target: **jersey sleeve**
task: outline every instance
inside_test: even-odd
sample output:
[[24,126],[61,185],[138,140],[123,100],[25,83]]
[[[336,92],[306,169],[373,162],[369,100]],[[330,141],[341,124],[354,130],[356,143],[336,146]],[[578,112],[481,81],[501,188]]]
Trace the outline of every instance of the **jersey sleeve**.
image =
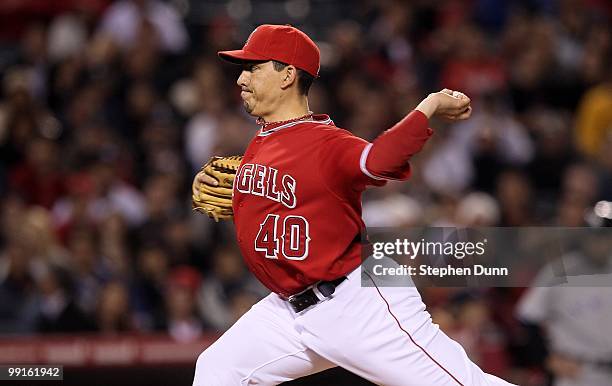
[[323,130],[319,155],[320,173],[328,185],[340,191],[345,190],[347,185],[356,190],[363,190],[368,185],[380,186],[385,184],[387,180],[407,180],[411,174],[410,160],[412,156],[419,152],[433,133],[432,129],[428,127],[428,119],[422,112],[414,110],[395,125],[380,135],[371,143],[353,135],[348,131],[332,127]]
[[367,151],[371,144],[365,140],[356,136],[345,130],[334,127],[324,129],[321,138],[317,159],[318,163],[317,168],[322,179],[331,190],[338,194],[340,194],[348,189],[355,191],[361,191],[365,189],[367,185],[381,186],[387,183],[385,179],[369,175],[361,168],[365,163],[364,153],[367,157]]
[[433,130],[428,127],[428,119],[422,112],[414,110],[395,125],[378,136],[371,145],[367,148],[363,158],[363,170],[374,178],[380,178],[400,180],[406,180],[411,176],[410,159],[421,150],[427,141],[433,135]]

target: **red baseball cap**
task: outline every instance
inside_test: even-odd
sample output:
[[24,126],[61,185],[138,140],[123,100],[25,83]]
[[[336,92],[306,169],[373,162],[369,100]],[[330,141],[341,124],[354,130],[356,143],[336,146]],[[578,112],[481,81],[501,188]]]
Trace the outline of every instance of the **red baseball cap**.
[[230,62],[239,64],[245,61],[266,61],[273,60],[294,66],[307,72],[317,78],[320,65],[320,51],[316,45],[305,33],[294,27],[289,25],[273,25],[265,24],[258,27],[251,33],[244,46],[241,50],[221,51],[217,53],[221,58]]

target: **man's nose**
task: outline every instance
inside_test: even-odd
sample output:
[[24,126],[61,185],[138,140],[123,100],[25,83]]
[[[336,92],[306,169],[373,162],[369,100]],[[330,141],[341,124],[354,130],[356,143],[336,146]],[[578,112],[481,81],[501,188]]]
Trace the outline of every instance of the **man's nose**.
[[246,86],[246,82],[248,78],[248,72],[243,70],[237,80],[237,85],[241,87]]

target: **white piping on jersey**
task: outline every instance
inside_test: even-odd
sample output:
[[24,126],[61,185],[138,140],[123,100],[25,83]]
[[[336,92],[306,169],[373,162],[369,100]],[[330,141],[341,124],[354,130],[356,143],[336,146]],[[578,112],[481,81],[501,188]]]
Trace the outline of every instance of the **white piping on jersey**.
[[375,175],[368,170],[367,169],[366,164],[367,158],[371,149],[373,145],[372,143],[368,143],[362,152],[360,159],[360,168],[363,173],[367,176],[373,179],[378,180],[397,180],[397,179],[386,177],[380,177]]
[[367,170],[366,163],[368,155],[370,150],[373,145],[372,143],[368,143],[362,152],[360,159],[360,167],[363,173],[367,176],[373,179],[378,180],[383,180],[385,179],[377,176],[376,176]]
[[334,122],[329,117],[328,119],[323,121],[313,120],[307,120],[291,122],[274,128],[266,131],[265,132],[261,131],[256,135],[261,136],[266,136],[270,134],[279,130],[293,126],[298,124],[307,123],[314,123],[325,124],[327,125]]

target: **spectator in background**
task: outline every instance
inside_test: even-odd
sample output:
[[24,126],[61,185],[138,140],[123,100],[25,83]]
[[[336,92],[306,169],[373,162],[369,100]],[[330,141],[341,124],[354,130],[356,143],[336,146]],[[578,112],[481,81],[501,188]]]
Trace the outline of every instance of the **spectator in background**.
[[77,304],[86,312],[90,315],[94,314],[96,305],[102,286],[102,282],[109,279],[108,267],[105,267],[99,254],[98,243],[96,239],[96,234],[91,230],[84,228],[73,231],[68,241],[68,247],[71,253],[70,258],[70,267],[74,276],[75,293]]
[[36,274],[36,278],[39,295],[36,300],[36,308],[38,311],[36,326],[37,331],[44,333],[75,332],[91,331],[93,327],[92,321],[87,316],[79,307],[74,299],[75,291],[73,278],[67,270],[58,266],[43,264],[38,267]]
[[9,178],[9,182],[14,190],[20,194],[30,205],[39,205],[50,208],[54,202],[64,194],[64,177],[59,168],[59,150],[57,144],[52,141],[42,138],[35,138],[28,142],[25,151],[25,161],[12,169]]
[[499,201],[501,214],[500,226],[525,226],[534,224],[534,219],[533,204],[534,206],[533,193],[529,181],[524,173],[518,170],[507,170],[500,174],[496,182],[496,195]]
[[446,139],[446,143],[438,148],[432,155],[425,166],[424,174],[426,183],[436,191],[446,194],[455,194],[463,191],[470,186],[485,192],[492,192],[497,178],[502,171],[509,167],[519,167],[526,164],[533,156],[534,151],[533,144],[524,127],[511,115],[511,111],[506,108],[499,96],[490,94],[483,98],[481,108],[477,110],[470,120],[453,125],[451,133]]
[[571,128],[571,120],[569,113],[547,108],[534,107],[527,110],[523,117],[535,142],[535,156],[527,165],[527,172],[536,194],[536,207],[542,211],[542,215],[548,217],[552,216],[556,205],[562,193],[562,184],[563,176],[569,166],[578,160],[572,141]]
[[484,371],[500,374],[506,372],[509,366],[509,358],[505,355],[506,335],[492,319],[491,308],[483,294],[460,293],[451,301],[450,308],[455,311],[455,324],[451,334],[465,349],[471,359],[475,361]]
[[106,266],[112,277],[126,279],[131,275],[132,271],[130,255],[133,247],[129,242],[128,233],[128,228],[122,216],[118,213],[110,213],[99,226],[100,245],[99,248],[102,258],[101,265]]
[[137,259],[137,264],[132,282],[131,294],[134,304],[136,322],[139,329],[144,330],[156,330],[163,329],[165,314],[164,296],[169,269],[169,258],[164,248],[159,245],[145,245],[140,248]]
[[[70,262],[68,253],[59,243],[54,234],[49,214],[43,207],[25,207],[23,202],[15,197],[9,197],[2,207],[2,229],[6,243],[6,248],[0,259],[0,297],[4,299],[0,306],[0,318],[6,325],[9,331],[36,330],[39,323],[54,331],[53,319],[62,317],[64,311],[71,315],[79,310],[73,303],[72,276],[66,269]],[[40,313],[37,307],[47,304],[49,299],[55,299],[56,306],[55,313],[45,315]],[[3,318],[14,317],[13,322]]]
[[[56,120],[36,103],[31,85],[31,75],[22,66],[16,66],[5,71],[2,81],[4,98],[0,104],[0,152],[0,159],[7,168],[7,173],[13,167],[22,163],[26,159],[28,146],[33,139],[42,135],[54,140],[57,136]],[[50,125],[44,123],[51,123]]]
[[68,12],[59,15],[51,21],[48,31],[47,43],[49,60],[53,62],[59,62],[72,57],[76,57],[82,52],[86,50],[87,40],[88,39],[87,32],[86,13],[72,12]]
[[200,286],[201,276],[195,269],[185,266],[176,267],[169,275],[165,294],[166,310],[166,328],[169,334],[176,340],[181,342],[192,341],[198,338],[202,333],[203,326],[201,320],[197,317],[195,296]]
[[176,54],[181,52],[187,47],[189,40],[186,30],[177,11],[171,5],[159,0],[121,0],[114,3],[105,11],[100,26],[101,32],[108,34],[121,46],[125,49],[132,48],[138,44],[138,28],[145,22],[151,23],[155,37],[159,42],[160,47],[167,52]]
[[122,180],[120,175],[117,170],[120,166],[118,159],[112,160],[102,159],[95,161],[88,170],[95,188],[94,209],[98,222],[102,222],[104,218],[110,214],[118,213],[127,224],[132,227],[138,226],[144,222],[146,218],[145,198],[141,192],[133,186]]
[[563,177],[563,188],[561,198],[558,204],[558,209],[557,220],[559,225],[570,227],[574,227],[587,226],[586,217],[588,209],[594,205],[596,199],[599,195],[599,189],[597,175],[591,166],[586,164],[575,164],[568,167]]
[[85,172],[73,174],[68,180],[68,187],[70,194],[56,200],[53,211],[59,226],[65,228],[67,232],[72,226],[85,225],[97,226],[103,223],[107,216],[117,214],[131,227],[142,224],[146,218],[146,211],[143,193],[121,180],[116,172],[117,168],[114,164],[103,160],[92,162]]
[[554,22],[546,19],[529,17],[522,12],[518,12],[510,23],[505,33],[504,43],[510,71],[509,88],[509,93],[512,99],[512,103],[518,113],[522,113],[530,107],[545,103],[549,99],[548,70],[555,65],[554,47],[556,42],[555,27]]
[[453,31],[451,50],[448,54],[449,57],[441,71],[441,83],[447,88],[464,90],[472,99],[477,100],[482,96],[505,89],[506,83],[506,75],[503,61],[498,58],[496,53],[486,47],[485,32],[471,25],[464,25],[457,28]]
[[22,247],[16,243],[10,242],[4,246],[2,254],[0,254],[0,331],[7,333],[31,333],[36,331],[36,315],[37,311],[33,301],[37,294],[37,289],[30,269],[27,255]]
[[577,249],[545,266],[534,281],[533,286],[524,295],[517,307],[517,315],[522,321],[543,326],[548,338],[549,354],[546,363],[554,378],[554,385],[561,386],[602,386],[609,385],[612,378],[612,367],[609,359],[612,357],[612,339],[609,334],[602,333],[602,327],[612,324],[612,289],[609,284],[612,277],[612,243],[606,231],[588,230],[574,238],[579,242]]
[[142,245],[146,244],[148,240],[159,240],[164,241],[165,237],[164,233],[167,222],[176,216],[180,215],[182,206],[177,193],[178,188],[176,176],[169,174],[157,174],[149,178],[146,182],[144,187],[144,191],[146,202],[147,218],[145,222],[137,229],[138,243]]
[[254,293],[259,296],[256,301],[268,293],[246,270],[238,252],[232,248],[222,248],[213,257],[213,269],[210,275],[206,276],[198,294],[198,310],[203,320],[217,330],[223,331],[233,324],[235,315],[229,307],[232,297],[237,302],[233,305],[243,310],[244,299],[243,294]]
[[45,208],[39,207],[28,207],[23,213],[23,217],[19,219],[19,227],[16,231],[17,242],[21,244],[32,261],[37,262],[46,262],[65,267],[69,267],[69,257],[68,252],[59,242],[54,231],[50,214]]
[[32,22],[27,27],[23,35],[21,43],[21,51],[23,63],[23,70],[27,80],[27,87],[29,92],[33,99],[38,100],[43,100],[46,94],[47,80],[46,65],[47,67],[47,31],[45,25],[40,22]]
[[195,113],[186,126],[184,134],[186,155],[193,171],[198,170],[204,165],[213,154],[218,143],[218,138],[222,130],[220,126],[226,94],[223,90],[222,75],[218,64],[202,59],[196,63],[192,81],[194,97],[197,101],[194,107]]
[[131,310],[127,287],[119,281],[110,281],[103,286],[99,297],[95,316],[97,329],[101,334],[108,335],[112,335],[120,333],[135,331],[135,326],[133,316]]
[[606,137],[598,155],[597,161],[597,172],[599,180],[600,192],[598,199],[612,201],[612,157],[609,156],[612,154],[612,133]]
[[185,264],[189,264],[194,266],[198,266],[198,260],[202,258],[201,256],[196,253],[191,239],[190,238],[191,235],[188,222],[186,218],[181,216],[182,217],[174,217],[165,222],[163,232],[163,239],[170,256],[171,256],[171,263],[173,266]]
[[465,196],[459,203],[456,210],[454,226],[461,227],[491,227],[497,225],[500,220],[500,210],[497,201],[489,194],[481,192],[472,192]]
[[363,206],[363,218],[367,227],[395,227],[400,228],[419,225],[423,222],[424,212],[422,206],[418,201],[400,192],[401,184],[390,182],[386,186],[382,188],[378,198],[373,198],[367,201]]
[[579,150],[586,156],[590,158],[596,158],[600,151],[606,139],[612,132],[612,49],[608,48],[607,71],[602,82],[593,86],[583,96],[578,107],[575,125],[575,133]]

